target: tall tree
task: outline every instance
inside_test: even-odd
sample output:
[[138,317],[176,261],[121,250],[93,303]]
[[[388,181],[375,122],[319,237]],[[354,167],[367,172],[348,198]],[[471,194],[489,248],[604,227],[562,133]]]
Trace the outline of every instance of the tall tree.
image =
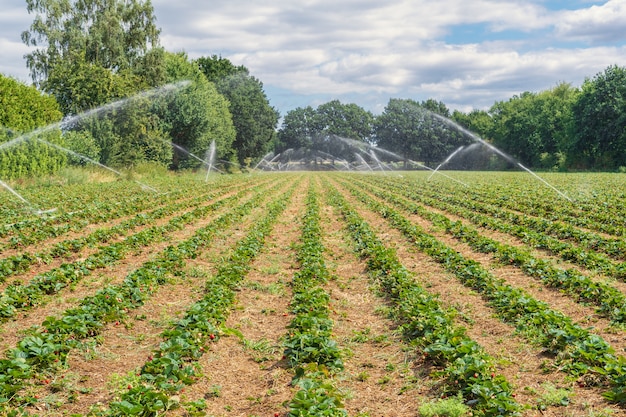
[[41,47],[26,55],[27,62],[33,81],[37,84],[44,82],[49,74],[60,62],[73,60],[82,56],[86,62],[94,64],[116,71],[131,68],[149,49],[158,45],[159,30],[156,26],[151,2],[135,0],[83,0],[79,1],[63,0],[26,0],[28,13],[35,13],[35,18],[29,30],[22,33],[22,40],[29,46]]
[[[120,96],[129,95],[148,86],[162,85],[164,78],[161,64],[162,52],[158,46],[159,34],[151,2],[138,0],[26,0],[28,12],[36,14],[30,30],[22,32],[22,40],[26,44],[37,48],[25,56],[33,80],[36,85],[56,96],[64,111],[75,112],[95,107]],[[119,86],[111,86],[111,74],[129,79],[120,92]],[[95,88],[97,93],[88,93]],[[132,91],[124,91],[132,86]]]
[[562,162],[561,149],[567,133],[572,102],[577,92],[569,84],[563,83],[552,89],[537,93],[526,92],[512,98],[505,102],[496,102],[490,110],[493,120],[491,135],[493,144],[528,166],[538,168],[553,168]]
[[572,133],[573,139],[568,149],[568,163],[576,168],[588,168],[610,170],[626,167],[626,68],[617,66],[610,66],[590,80],[584,80],[580,95],[573,105],[572,110]]
[[449,118],[450,116],[450,112],[446,105],[443,102],[430,98],[421,102],[421,106],[429,111],[440,115],[444,117]]
[[374,125],[374,135],[377,145],[388,150],[399,154],[405,158],[423,162],[428,166],[442,161],[460,145],[469,143],[470,139],[461,134],[450,125],[417,102],[410,99],[395,99],[391,98],[384,110],[376,119]]
[[236,137],[233,146],[237,153],[237,157],[241,165],[245,165],[253,159],[263,156],[269,149],[270,145],[275,141],[276,129],[279,117],[278,111],[270,105],[263,89],[263,84],[257,79],[249,74],[248,70],[244,67],[237,67],[225,59],[214,56],[210,58],[201,58],[196,61],[201,70],[209,80],[216,83],[218,91],[226,97],[230,103],[229,107],[236,133]]
[[278,132],[278,140],[275,151],[279,153],[287,149],[310,148],[313,142],[314,136],[318,135],[321,128],[318,124],[316,111],[311,106],[303,107],[299,107],[290,111],[284,116],[281,128]]
[[464,128],[476,134],[485,140],[489,138],[489,135],[493,128],[493,120],[491,116],[486,110],[474,109],[467,114],[455,109],[451,116],[452,120]]
[[343,104],[338,100],[334,100],[318,106],[316,113],[318,120],[318,125],[322,134],[336,135],[351,139],[368,142],[371,141],[372,130],[372,126],[374,118],[371,112],[367,111],[356,104]]
[[190,62],[184,53],[166,53],[166,71],[169,82],[186,82],[190,83],[175,94],[166,96],[155,104],[155,110],[160,116],[164,123],[164,128],[168,133],[173,143],[177,146],[174,150],[173,168],[197,168],[203,164],[196,158],[203,158],[214,140],[216,147],[216,159],[234,163],[236,159],[236,152],[232,146],[236,136],[229,108],[229,104],[225,97],[218,92],[214,83],[208,81],[197,65]]

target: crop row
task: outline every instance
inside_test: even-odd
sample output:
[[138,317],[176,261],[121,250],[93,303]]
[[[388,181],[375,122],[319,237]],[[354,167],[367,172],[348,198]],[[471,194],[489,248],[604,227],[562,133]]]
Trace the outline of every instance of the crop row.
[[58,267],[36,276],[26,285],[17,283],[7,287],[0,297],[0,317],[5,320],[15,316],[19,310],[30,309],[39,304],[44,296],[57,293],[69,285],[78,282],[96,270],[113,264],[123,259],[132,251],[164,240],[170,232],[181,229],[192,222],[205,216],[209,213],[240,198],[246,191],[242,191],[237,195],[223,199],[206,206],[200,206],[188,212],[170,219],[166,225],[149,227],[122,240],[103,247],[83,260],[78,260],[71,263],[65,263]]
[[[564,260],[571,261],[594,271],[601,272],[618,279],[626,279],[626,263],[614,261],[607,254],[598,251],[603,250],[602,241],[607,242],[604,246],[612,256],[620,258],[625,255],[623,251],[624,242],[619,239],[605,240],[598,237],[589,236],[585,248],[561,241],[527,225],[546,222],[541,219],[533,219],[526,216],[519,215],[497,208],[492,209],[488,215],[481,214],[480,211],[484,211],[485,204],[453,196],[429,196],[421,190],[418,194],[407,187],[391,186],[389,182],[384,182],[387,188],[391,187],[396,191],[412,199],[433,207],[458,215],[467,219],[477,225],[509,234],[538,249],[543,249],[560,256]],[[581,230],[578,234],[585,234]]]
[[324,249],[321,239],[321,228],[319,222],[319,207],[316,193],[311,184],[306,201],[306,212],[303,220],[301,242],[298,249],[297,257],[300,267],[293,277],[293,296],[290,307],[291,313],[295,314],[288,327],[290,332],[284,340],[285,356],[291,366],[295,368],[294,384],[300,388],[289,404],[291,417],[326,416],[348,416],[342,407],[342,395],[333,384],[332,378],[335,373],[343,368],[342,352],[332,338],[333,323],[329,316],[330,295],[320,286],[328,281],[329,275],[323,256]]
[[123,236],[137,227],[144,226],[164,217],[172,215],[178,211],[197,206],[205,202],[218,198],[229,190],[225,187],[219,191],[186,200],[179,200],[172,204],[162,206],[146,213],[139,213],[128,219],[112,227],[98,229],[86,235],[73,239],[68,239],[57,243],[48,248],[35,253],[23,252],[19,254],[0,259],[0,282],[4,282],[9,276],[25,272],[34,264],[42,262],[49,263],[55,258],[66,257],[73,253],[77,253],[86,247],[106,243],[118,236]]
[[359,190],[352,188],[351,192],[371,209],[383,216],[395,227],[405,234],[419,249],[441,264],[465,285],[482,294],[502,320],[516,326],[519,332],[546,348],[555,356],[560,369],[576,377],[586,377],[579,380],[580,385],[608,383],[612,389],[604,394],[606,398],[615,402],[626,403],[626,359],[616,353],[604,339],[575,324],[570,318],[552,309],[546,304],[535,299],[523,290],[509,285],[494,276],[477,262],[464,256],[427,233],[417,225],[413,224],[392,208],[375,200]]
[[155,259],[147,262],[127,276],[122,284],[108,286],[100,290],[93,296],[85,298],[78,307],[67,310],[60,318],[51,317],[45,320],[41,326],[30,329],[17,346],[6,354],[6,359],[0,359],[0,402],[10,409],[13,404],[27,404],[36,401],[31,397],[18,395],[30,378],[55,372],[66,365],[67,356],[70,350],[81,346],[84,339],[93,337],[100,333],[105,324],[115,321],[123,321],[130,310],[135,309],[144,304],[156,290],[157,286],[166,283],[168,275],[182,273],[185,259],[191,259],[197,256],[203,248],[207,247],[215,234],[240,219],[259,203],[263,195],[258,191],[256,197],[230,210],[203,228],[196,230],[193,236],[175,246],[169,246],[157,255]]
[[[411,213],[415,213],[431,222],[461,241],[467,243],[475,250],[485,253],[492,253],[499,261],[516,266],[529,276],[540,280],[548,286],[562,290],[582,303],[592,303],[599,306],[599,313],[609,317],[615,323],[626,323],[626,297],[622,292],[606,283],[594,281],[575,269],[561,269],[554,266],[549,262],[532,256],[526,249],[505,244],[481,235],[479,231],[458,221],[452,221],[445,216],[431,211],[424,207],[399,197],[395,193],[373,188],[371,182],[363,183],[353,181],[353,184],[359,185],[364,190],[366,186],[374,195]],[[411,197],[414,193],[408,192],[402,192],[407,197]]]
[[[613,204],[598,204],[595,197],[591,202],[571,202],[563,200],[555,207],[554,201],[555,195],[550,196],[531,194],[513,188],[512,184],[508,183],[505,185],[501,184],[497,186],[491,185],[485,191],[475,190],[473,186],[463,190],[468,200],[491,203],[496,206],[508,209],[514,212],[519,212],[553,221],[562,221],[576,226],[590,229],[620,237],[626,236],[626,226],[623,221],[624,215],[620,215],[623,209],[622,205],[617,198]],[[427,188],[432,190],[432,195],[436,197],[443,197],[448,193],[453,195],[458,193],[458,187],[451,189],[441,185]]]
[[[3,226],[4,234],[12,233],[12,235],[2,248],[20,248],[71,232],[79,232],[89,225],[101,223],[129,215],[135,215],[149,208],[155,208],[155,206],[164,206],[192,195],[197,195],[196,200],[200,200],[207,194],[206,189],[193,192],[186,190],[175,190],[170,193],[157,195],[144,193],[139,197],[134,197],[122,202],[115,201],[114,197],[107,196],[107,201],[92,201],[79,211],[61,214],[50,217],[39,217],[8,225]],[[227,188],[224,186],[219,189]]]
[[227,318],[235,300],[236,289],[249,271],[251,263],[264,246],[265,239],[293,193],[295,184],[290,189],[267,207],[265,216],[254,224],[245,237],[237,243],[235,250],[230,257],[221,264],[215,277],[207,281],[202,299],[190,306],[183,317],[171,328],[162,333],[163,341],[140,370],[138,382],[122,394],[119,400],[111,403],[109,410],[104,410],[97,415],[118,416],[151,416],[180,406],[175,396],[186,385],[192,384],[200,377],[198,360],[204,353],[208,344],[219,340],[221,327]]
[[[551,235],[562,240],[572,241],[589,250],[602,252],[617,259],[624,259],[626,255],[626,242],[620,238],[609,238],[588,230],[584,230],[564,221],[561,217],[557,219],[545,219],[506,209],[499,205],[497,199],[490,201],[462,198],[457,194],[445,195],[435,194],[422,190],[422,194],[448,206],[458,206],[487,215],[491,219],[497,222],[494,229],[499,230],[499,225],[508,224],[511,230],[517,230],[514,226],[523,226],[525,230],[532,230],[543,235]],[[550,249],[550,243],[546,241],[546,247]],[[405,190],[409,189],[405,182]],[[617,216],[613,212],[611,216]]]
[[[34,240],[38,238],[28,238],[28,234],[39,231],[45,231],[44,236],[56,236],[70,230],[78,229],[92,223],[99,223],[114,218],[135,213],[150,207],[154,207],[155,200],[160,204],[177,199],[184,195],[180,189],[169,193],[156,194],[152,192],[129,193],[134,187],[125,182],[120,182],[117,188],[105,187],[101,184],[97,187],[73,190],[75,194],[80,192],[82,204],[77,204],[71,190],[65,187],[60,195],[62,201],[56,202],[63,207],[63,211],[49,216],[39,216],[25,217],[24,212],[16,213],[14,223],[8,223],[12,217],[8,216],[3,217],[5,222],[0,228],[0,237],[17,235],[16,242]],[[41,189],[41,199],[47,199],[50,194],[49,190]],[[100,199],[104,194],[108,198],[104,200]]]
[[332,204],[340,211],[346,222],[357,253],[367,260],[367,268],[373,282],[377,284],[393,305],[393,315],[399,322],[406,338],[423,350],[425,358],[441,368],[440,375],[446,382],[442,394],[447,395],[461,394],[468,405],[472,406],[476,415],[490,416],[511,415],[517,414],[520,407],[515,400],[509,384],[502,375],[496,375],[494,361],[478,344],[467,336],[464,328],[454,325],[452,311],[444,309],[440,304],[436,296],[429,294],[400,262],[392,249],[385,247],[371,228],[339,192],[333,189],[329,191]]

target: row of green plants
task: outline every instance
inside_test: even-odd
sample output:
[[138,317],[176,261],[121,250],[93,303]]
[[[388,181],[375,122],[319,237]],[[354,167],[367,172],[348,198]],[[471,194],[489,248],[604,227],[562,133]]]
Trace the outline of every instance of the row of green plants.
[[345,220],[356,251],[362,258],[366,259],[367,269],[372,280],[392,304],[392,317],[398,321],[407,340],[423,352],[424,358],[439,368],[433,375],[442,379],[441,396],[455,396],[459,393],[467,405],[473,408],[474,415],[485,416],[518,415],[521,406],[516,402],[510,385],[503,376],[496,374],[495,360],[491,357],[473,340],[467,336],[465,328],[455,325],[454,320],[455,315],[453,310],[443,308],[437,297],[429,293],[417,282],[415,278],[399,261],[394,250],[385,246],[368,224],[339,192],[327,183],[331,203],[341,214]]
[[[526,190],[507,182],[508,183],[489,184],[484,191],[473,187],[465,188],[463,192],[468,200],[480,202],[489,202],[500,207],[553,221],[562,221],[572,225],[589,229],[619,237],[626,236],[626,225],[620,219],[624,219],[623,205],[620,200],[624,197],[617,195],[602,202],[598,201],[598,197],[610,195],[610,190],[594,191],[592,198],[571,202],[556,196],[551,191],[549,195],[534,192],[530,193]],[[431,191],[434,197],[458,193],[458,186],[453,186],[442,184],[427,186],[423,188]],[[559,203],[555,206],[554,198],[559,198]],[[587,181],[586,177],[580,179]]]
[[5,320],[15,317],[18,312],[31,309],[40,304],[48,296],[57,293],[68,286],[77,283],[97,269],[101,269],[114,264],[123,259],[130,253],[166,239],[169,233],[183,228],[187,225],[205,216],[209,213],[221,207],[229,204],[241,198],[245,190],[238,194],[205,206],[199,206],[192,210],[170,219],[167,224],[151,226],[127,237],[122,240],[99,248],[99,250],[84,259],[80,259],[70,263],[66,263],[36,276],[25,285],[18,282],[8,286],[0,296],[0,319]]
[[[461,198],[458,194],[444,195],[441,200],[451,205],[464,207],[515,226],[522,226],[533,231],[554,236],[562,240],[573,241],[587,249],[602,252],[616,259],[624,259],[626,255],[626,241],[620,238],[606,237],[596,232],[579,228],[565,221],[560,216],[556,219],[548,219],[529,215],[519,212],[519,206],[513,210],[504,208],[499,204],[500,198],[485,199]],[[424,191],[423,194],[432,198],[442,196]],[[619,217],[619,213],[611,211],[612,218]]]
[[[518,238],[527,244],[539,249],[547,250],[565,260],[573,262],[594,271],[600,272],[621,280],[626,279],[626,263],[613,260],[606,254],[574,245],[569,242],[564,242],[528,227],[521,218],[510,222],[506,220],[511,214],[500,210],[496,213],[489,215],[484,215],[471,211],[484,204],[480,203],[468,203],[466,199],[462,199],[455,196],[445,196],[439,195],[429,197],[422,192],[418,193],[409,191],[405,186],[400,191],[411,199],[422,202],[427,205],[461,216],[480,226],[506,233]],[[462,208],[469,205],[472,210]],[[394,190],[399,190],[398,186],[393,186]],[[389,182],[385,182],[385,186],[389,186]]]
[[557,368],[577,378],[580,385],[609,385],[612,389],[603,394],[608,400],[619,403],[626,403],[626,358],[617,355],[615,351],[603,338],[575,324],[571,318],[550,308],[548,304],[535,299],[522,289],[509,286],[504,280],[496,278],[478,262],[465,257],[405,218],[394,209],[373,199],[361,191],[352,188],[351,192],[367,206],[388,220],[392,226],[404,233],[419,249],[443,265],[445,269],[452,273],[466,286],[480,293],[488,302],[502,320],[515,326],[519,332],[533,342],[546,348],[548,353],[554,354]]
[[67,310],[59,317],[49,317],[40,326],[36,326],[27,331],[25,337],[17,343],[17,347],[8,351],[5,358],[0,361],[0,410],[11,415],[19,415],[22,411],[15,409],[16,405],[34,404],[37,400],[25,389],[30,381],[45,381],[53,374],[67,366],[67,357],[71,349],[82,347],[89,339],[94,340],[108,323],[122,323],[127,320],[129,312],[143,305],[161,285],[166,284],[169,276],[184,274],[185,260],[195,258],[211,243],[214,236],[241,219],[257,206],[263,198],[263,193],[259,190],[255,190],[255,197],[229,210],[206,226],[195,231],[193,236],[177,245],[170,245],[162,251],[152,260],[148,261],[128,275],[120,285],[110,285],[97,291],[95,295],[83,299],[77,307]]
[[[229,191],[226,187],[217,191],[186,200],[179,197],[173,203],[160,205],[156,209],[146,212],[139,212],[132,217],[113,226],[100,228],[86,235],[76,238],[64,240],[33,254],[26,251],[0,259],[0,282],[4,282],[8,277],[28,271],[32,265],[42,262],[47,264],[56,258],[66,257],[74,253],[78,253],[85,248],[106,243],[117,237],[125,235],[136,228],[150,224],[157,220],[191,207],[195,207],[219,197]],[[141,210],[137,208],[136,212]]]
[[[527,249],[505,244],[493,239],[483,236],[474,228],[465,225],[460,221],[453,221],[441,214],[432,211],[427,208],[401,198],[395,194],[381,189],[373,188],[374,184],[370,180],[366,183],[353,181],[352,183],[364,189],[370,190],[374,195],[411,213],[417,214],[426,219],[461,241],[467,243],[475,250],[485,253],[491,253],[501,262],[519,267],[527,275],[540,280],[548,286],[559,289],[583,303],[592,303],[598,306],[600,314],[608,317],[615,323],[626,324],[626,296],[619,290],[606,283],[594,281],[575,269],[563,269],[555,267],[551,262],[534,257]],[[408,197],[414,194],[408,191],[401,193]]]
[[[55,232],[54,226],[69,223],[76,224],[70,229],[83,227],[92,223],[99,223],[114,218],[134,214],[138,210],[144,210],[156,203],[171,201],[185,194],[179,189],[174,189],[170,192],[159,193],[149,192],[138,192],[137,184],[127,181],[117,181],[112,183],[91,183],[72,186],[66,185],[62,187],[62,192],[58,192],[60,186],[55,184],[53,192],[49,187],[38,187],[26,188],[28,200],[48,208],[56,206],[57,210],[51,216],[38,216],[32,213],[25,212],[24,207],[16,208],[2,207],[3,223],[0,227],[0,237],[4,237],[18,234],[27,235],[44,229],[49,237],[61,234],[63,230]],[[199,188],[194,188],[194,192],[201,192]],[[5,206],[10,206],[7,200]]]
[[[78,211],[71,211],[66,202],[62,203],[65,211],[48,216],[38,216],[25,219],[16,223],[4,224],[0,229],[0,236],[10,236],[0,250],[21,248],[72,232],[80,232],[89,226],[106,222],[126,216],[135,215],[143,211],[168,204],[190,196],[197,196],[199,200],[207,191],[207,184],[200,188],[196,185],[185,183],[183,189],[177,188],[170,192],[155,194],[151,192],[134,193],[130,196],[119,193],[109,195],[106,190],[94,189],[82,196],[80,200],[83,204]],[[219,188],[237,186],[239,182],[229,181]],[[50,190],[45,190],[41,198],[48,197]],[[126,182],[126,191],[135,187]],[[74,197],[64,192],[63,194],[71,201]]]
[[[201,377],[201,370],[198,361],[208,348],[209,343],[217,342],[223,332],[223,325],[233,307],[237,289],[249,271],[252,262],[263,248],[267,236],[293,194],[295,184],[292,184],[287,192],[266,207],[264,217],[253,224],[246,236],[237,243],[234,251],[219,267],[215,277],[209,279],[206,283],[203,297],[188,308],[184,316],[172,327],[162,333],[162,342],[139,371],[139,380],[120,395],[119,399],[111,403],[108,410],[94,411],[93,415],[108,416],[156,416],[168,410],[177,408],[181,405],[175,396],[187,385],[191,385]],[[199,404],[193,404],[197,409]],[[256,200],[254,206],[258,206]]]
[[333,321],[329,318],[329,309],[330,296],[323,288],[330,278],[324,259],[324,248],[321,238],[322,233],[320,223],[318,197],[311,183],[306,200],[306,211],[302,221],[302,230],[301,241],[298,247],[297,257],[300,267],[293,277],[293,295],[290,306],[290,311],[294,316],[288,327],[289,331],[284,341],[284,355],[295,372],[293,384],[299,388],[289,404],[289,417],[347,416],[342,401],[343,395],[335,385],[333,379],[336,374],[344,368],[341,350],[332,338]]

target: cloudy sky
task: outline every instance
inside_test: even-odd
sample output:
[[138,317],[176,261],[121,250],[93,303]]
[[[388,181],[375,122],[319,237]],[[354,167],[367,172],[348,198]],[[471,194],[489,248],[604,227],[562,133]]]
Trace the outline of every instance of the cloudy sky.
[[[184,51],[192,58],[217,55],[230,59],[235,65],[245,65],[253,75],[262,81],[271,104],[283,114],[297,107],[316,106],[334,99],[357,104],[377,114],[382,111],[390,98],[411,98],[419,101],[431,98],[442,101],[450,108],[468,111],[474,108],[487,109],[497,101],[504,100],[525,91],[542,91],[563,82],[578,86],[610,65],[626,66],[626,0],[591,1],[586,0],[327,0],[152,0],[161,34],[161,44],[171,52]],[[28,28],[34,17],[26,12],[25,0],[4,0],[0,16],[0,72],[26,82],[30,79],[22,56],[29,50],[20,40],[20,33]]]

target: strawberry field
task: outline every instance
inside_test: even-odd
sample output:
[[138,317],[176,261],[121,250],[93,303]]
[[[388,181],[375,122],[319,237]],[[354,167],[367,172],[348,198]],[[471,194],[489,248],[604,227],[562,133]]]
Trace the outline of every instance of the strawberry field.
[[[526,173],[449,172],[431,177],[429,172],[335,173],[273,173],[202,177],[183,175],[141,179],[149,188],[130,180],[63,185],[44,183],[17,187],[23,201],[10,192],[0,192],[0,415],[91,416],[617,416],[626,415],[626,178],[621,174],[541,174],[554,189]],[[38,214],[31,208],[56,209]]]

